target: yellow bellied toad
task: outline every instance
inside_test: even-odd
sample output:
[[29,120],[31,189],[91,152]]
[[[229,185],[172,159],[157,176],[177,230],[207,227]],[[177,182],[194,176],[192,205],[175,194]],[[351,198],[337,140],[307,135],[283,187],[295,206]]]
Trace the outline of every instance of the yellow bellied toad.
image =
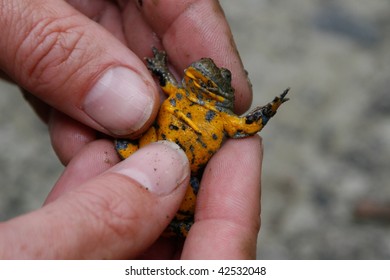
[[231,74],[229,70],[224,68],[218,68],[211,58],[203,58],[191,64],[184,72],[184,78],[179,84],[168,69],[166,53],[153,48],[154,58],[146,58],[148,69],[159,79],[159,83],[163,91],[168,97],[162,104],[155,122],[146,133],[136,140],[120,139],[115,140],[115,147],[122,159],[127,158],[139,148],[151,142],[162,140],[168,140],[176,143],[183,149],[189,160],[191,168],[191,180],[184,199],[178,212],[166,230],[166,235],[186,236],[194,220],[196,197],[199,187],[199,179],[206,164],[222,145],[226,137],[235,138],[240,138],[253,135],[260,131],[275,114],[279,106],[287,100],[286,96],[289,90],[288,88],[278,97],[264,106],[258,107],[242,117],[233,114],[234,90],[231,85]]

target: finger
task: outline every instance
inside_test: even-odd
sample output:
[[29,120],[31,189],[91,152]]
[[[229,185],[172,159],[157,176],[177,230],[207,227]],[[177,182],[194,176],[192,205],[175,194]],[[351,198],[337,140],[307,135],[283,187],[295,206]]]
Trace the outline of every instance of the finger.
[[43,122],[47,123],[49,129],[51,144],[56,154],[63,165],[67,165],[73,157],[82,147],[96,138],[96,131],[87,126],[52,108],[30,93],[24,90],[22,90],[24,97],[28,102]]
[[101,175],[66,193],[51,203],[36,211],[14,219],[0,225],[0,258],[26,258],[31,259],[42,258],[46,259],[59,258],[63,259],[98,258],[116,259],[121,258],[134,258],[144,250],[151,246],[167,225],[179,206],[189,180],[189,164],[184,152],[179,149],[177,145],[167,142],[152,144],[138,151],[132,156],[116,165]]
[[[50,115],[48,123],[51,143],[54,150],[56,154],[60,160],[62,164],[66,166],[75,155],[87,144],[91,142],[96,139],[96,131],[87,126],[82,124],[79,122],[56,110],[52,109]],[[112,148],[112,142],[110,142]]]
[[[222,9],[217,1],[204,0],[180,1],[159,1],[146,0],[142,1],[129,1],[124,16],[125,35],[128,41],[130,48],[135,50],[139,56],[151,55],[150,51],[146,54],[144,50],[150,50],[151,45],[156,43],[156,33],[169,57],[179,74],[191,63],[203,57],[211,57],[219,67],[224,67],[232,71],[232,83],[236,91],[236,97],[235,108],[238,113],[242,113],[248,109],[252,99],[251,88],[247,76],[236,48],[232,34],[225,17]],[[138,27],[141,32],[137,32]]]
[[138,259],[149,260],[178,260],[180,257],[183,245],[184,240],[164,237],[160,237],[154,244],[136,258]]
[[153,55],[151,50],[153,46],[161,50],[163,48],[160,38],[154,31],[147,21],[145,21],[145,18],[141,10],[144,5],[137,4],[136,1],[125,1],[125,3],[121,5],[122,13],[122,17],[124,33],[128,47],[136,54],[140,57],[149,57]]
[[207,166],[202,179],[200,191],[198,195],[195,222],[190,231],[184,248],[182,258],[186,259],[254,259],[256,255],[256,247],[257,237],[260,225],[260,186],[261,170],[262,148],[259,136],[255,136],[238,140],[228,140],[218,153],[213,157]]
[[0,18],[0,27],[2,31],[2,40],[0,40],[0,66],[10,77],[24,88],[51,106],[92,128],[108,134],[126,136],[138,134],[149,126],[156,115],[158,106],[158,90],[151,76],[141,60],[119,41],[102,27],[81,14],[65,2],[60,0],[50,1],[36,0],[30,1],[16,0],[14,1],[1,1]]
[[71,191],[71,190],[106,171],[120,161],[119,157],[118,157],[111,141],[105,139],[101,139],[89,143],[82,147],[72,160],[71,160],[51,191],[46,199],[45,204],[52,202],[65,193]]
[[125,39],[123,29],[120,12],[117,6],[110,1],[104,0],[67,0],[67,2],[82,13],[87,16],[91,19],[97,22],[101,25],[118,39],[125,44]]
[[68,3],[73,7],[88,17],[96,21],[100,21],[99,20],[107,10],[115,9],[118,10],[116,6],[110,1],[104,0],[64,0]]

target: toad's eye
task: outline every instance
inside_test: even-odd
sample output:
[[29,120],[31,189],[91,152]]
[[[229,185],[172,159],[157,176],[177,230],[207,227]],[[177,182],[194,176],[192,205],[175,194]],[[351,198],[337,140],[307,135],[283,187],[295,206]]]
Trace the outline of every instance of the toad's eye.
[[221,74],[224,79],[230,82],[231,80],[231,73],[228,69],[222,68],[221,69]]

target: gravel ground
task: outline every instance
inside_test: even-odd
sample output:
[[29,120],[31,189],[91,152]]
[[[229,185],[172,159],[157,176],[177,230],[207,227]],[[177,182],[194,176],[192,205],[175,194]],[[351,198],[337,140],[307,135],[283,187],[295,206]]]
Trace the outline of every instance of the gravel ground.
[[[254,89],[254,106],[267,102],[287,87],[291,87],[291,99],[261,134],[264,140],[265,152],[263,175],[262,228],[259,238],[258,259],[385,259],[390,258],[389,210],[390,206],[390,76],[390,37],[384,34],[390,34],[390,2],[385,0],[346,0],[342,1],[308,0],[247,0],[243,1],[223,0],[221,2],[231,26],[245,66],[249,73]],[[0,220],[4,220],[39,207],[63,168],[57,161],[51,148],[47,130],[24,101],[16,88],[6,83],[0,83],[0,176],[2,180],[0,191]],[[370,205],[356,217],[356,208],[360,205]]]

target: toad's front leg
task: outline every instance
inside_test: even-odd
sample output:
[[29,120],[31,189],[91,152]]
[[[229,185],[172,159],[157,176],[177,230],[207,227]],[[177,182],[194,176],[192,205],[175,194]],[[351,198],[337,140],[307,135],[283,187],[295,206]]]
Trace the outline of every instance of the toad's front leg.
[[168,68],[168,64],[167,55],[165,51],[160,51],[153,47],[152,49],[154,56],[151,58],[145,58],[147,67],[158,79],[161,87],[165,94],[169,95],[177,91],[175,89],[179,86],[175,78]]

